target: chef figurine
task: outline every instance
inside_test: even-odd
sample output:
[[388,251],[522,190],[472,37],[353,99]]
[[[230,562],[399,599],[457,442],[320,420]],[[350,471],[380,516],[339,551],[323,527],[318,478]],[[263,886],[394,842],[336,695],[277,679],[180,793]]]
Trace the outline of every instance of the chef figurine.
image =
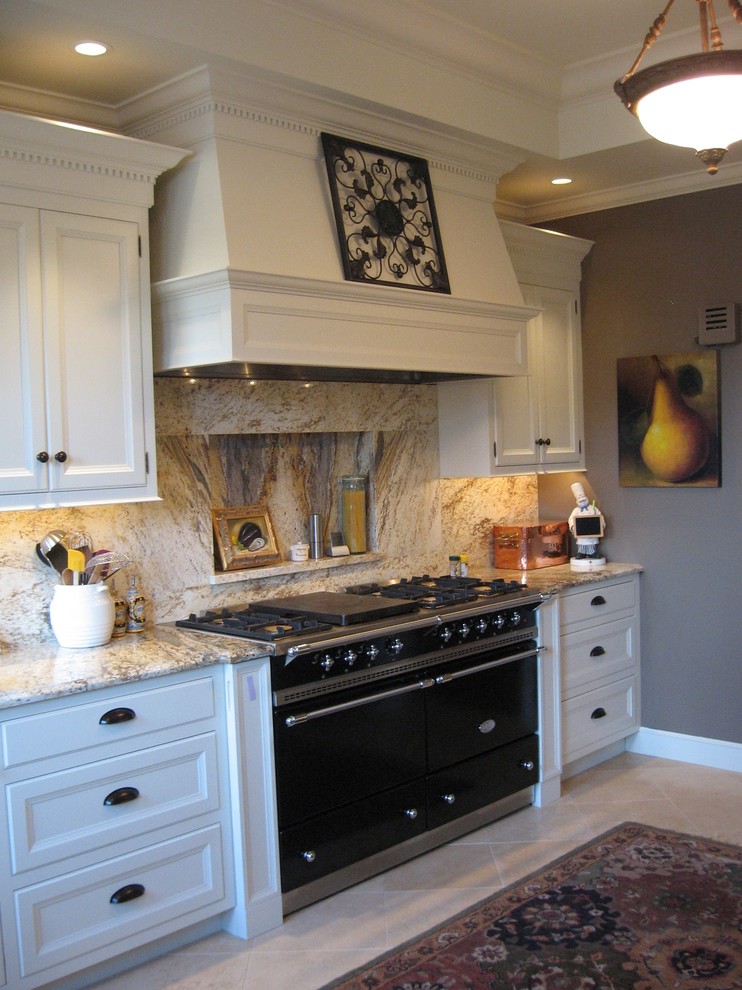
[[574,482],[571,487],[577,503],[569,518],[569,528],[577,544],[577,553],[571,558],[570,565],[572,570],[588,570],[605,566],[607,560],[600,555],[598,547],[599,538],[604,534],[605,523],[603,515],[594,503],[590,504],[582,485]]

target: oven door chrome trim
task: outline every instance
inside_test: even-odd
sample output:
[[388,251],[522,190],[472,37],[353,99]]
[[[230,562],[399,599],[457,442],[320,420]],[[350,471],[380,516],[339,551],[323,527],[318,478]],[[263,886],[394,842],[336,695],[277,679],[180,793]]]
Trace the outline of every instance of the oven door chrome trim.
[[458,670],[443,673],[436,676],[433,682],[437,685],[442,685],[448,683],[453,680],[503,665],[516,659],[532,657],[545,650],[545,647],[541,646],[531,651],[516,655],[516,657],[510,656],[503,658],[499,658],[474,666],[465,667]]
[[287,729],[316,718],[322,717],[396,696],[427,688],[434,687],[435,681],[431,678],[426,678],[418,681],[373,694],[367,695],[341,703],[287,716],[284,721]]

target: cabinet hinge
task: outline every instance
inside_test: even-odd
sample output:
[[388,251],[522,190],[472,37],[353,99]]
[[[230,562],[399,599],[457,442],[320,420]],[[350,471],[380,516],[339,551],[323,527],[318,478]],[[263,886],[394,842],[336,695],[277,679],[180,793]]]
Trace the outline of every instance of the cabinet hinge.
[[142,240],[141,235],[138,235],[138,252],[140,259],[142,256]]

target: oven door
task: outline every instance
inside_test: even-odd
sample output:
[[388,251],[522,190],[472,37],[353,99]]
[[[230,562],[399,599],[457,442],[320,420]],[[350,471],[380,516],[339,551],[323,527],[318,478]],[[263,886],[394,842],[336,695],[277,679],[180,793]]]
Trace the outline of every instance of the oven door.
[[373,692],[346,692],[315,700],[308,706],[293,705],[274,711],[274,737],[279,826],[282,830],[291,825],[424,776],[426,766],[424,689],[433,681],[409,680],[392,683]]

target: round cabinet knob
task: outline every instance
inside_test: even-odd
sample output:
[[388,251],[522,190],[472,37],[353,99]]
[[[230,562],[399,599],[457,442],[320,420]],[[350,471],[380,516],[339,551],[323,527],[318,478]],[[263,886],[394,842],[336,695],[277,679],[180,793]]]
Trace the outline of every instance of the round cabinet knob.
[[488,734],[494,730],[496,726],[496,723],[494,719],[489,718],[482,722],[478,727],[478,731],[483,734]]
[[319,664],[322,669],[327,673],[331,670],[334,665],[334,660],[331,655],[327,654],[320,660]]
[[40,451],[36,456],[36,458],[39,462],[44,463],[48,462],[49,458],[49,455],[47,451]]
[[535,769],[535,765],[534,761],[530,760],[524,760],[519,763],[521,768],[528,771],[532,771]]
[[418,816],[418,812],[416,808],[409,808],[404,811],[405,816],[411,820],[415,820]]
[[68,456],[65,451],[61,450],[54,455],[55,460],[61,463],[66,461]]
[[454,804],[456,799],[454,794],[449,793],[441,795],[442,801],[447,804],[452,805]]
[[306,850],[301,853],[302,858],[308,863],[313,863],[316,858],[316,854],[314,850]]

